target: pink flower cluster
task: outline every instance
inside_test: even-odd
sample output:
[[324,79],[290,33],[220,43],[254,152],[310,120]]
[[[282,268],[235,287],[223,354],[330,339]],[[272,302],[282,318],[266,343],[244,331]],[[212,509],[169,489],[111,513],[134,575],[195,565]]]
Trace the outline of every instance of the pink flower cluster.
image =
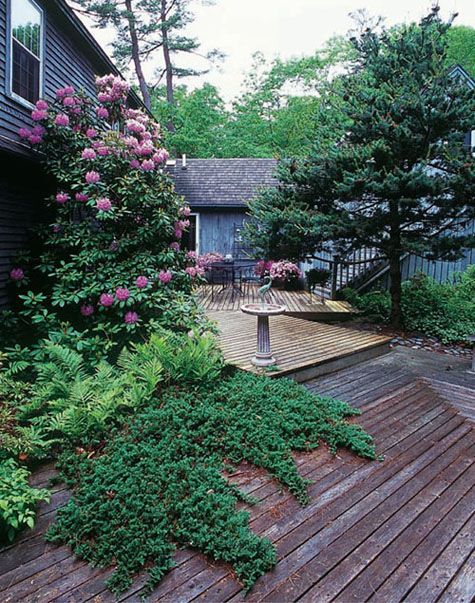
[[94,149],[89,147],[87,147],[82,151],[81,156],[84,159],[92,160],[96,158],[96,153]]
[[165,270],[161,270],[158,277],[160,281],[161,282],[165,284],[169,282],[171,280],[172,276],[171,272],[169,270],[163,271]]
[[112,204],[109,198],[105,197],[102,197],[97,200],[96,206],[98,210],[107,211],[108,211],[112,208]]
[[288,282],[301,277],[302,273],[300,269],[296,264],[286,260],[282,260],[273,263],[269,271],[269,275],[273,280],[277,280],[284,281]]
[[59,99],[63,98],[70,95],[74,94],[74,88],[71,86],[67,86],[65,87],[57,90],[56,93],[56,98]]
[[90,304],[83,304],[81,307],[80,311],[83,316],[86,317],[87,317],[93,314],[94,312],[94,307]]
[[95,84],[99,88],[98,97],[99,102],[104,103],[112,102],[121,100],[125,100],[130,89],[130,85],[120,77],[112,74],[110,74],[97,78]]
[[75,197],[76,201],[80,202],[84,202],[88,200],[89,196],[88,194],[82,193],[75,193]]
[[219,262],[223,261],[224,257],[221,253],[215,252],[208,252],[197,257],[197,265],[200,267],[204,267],[212,263]]
[[114,304],[114,297],[112,294],[104,293],[102,294],[101,294],[99,302],[101,306],[108,307]]
[[136,312],[127,312],[124,317],[124,319],[125,323],[130,325],[136,323],[138,319],[138,316]]
[[59,203],[64,203],[69,200],[67,199],[69,198],[68,194],[63,192],[60,192],[56,194],[56,201]]
[[141,275],[139,276],[138,276],[135,282],[136,286],[139,288],[143,288],[147,287],[148,283],[148,280],[146,276]]
[[116,291],[115,296],[118,301],[125,301],[130,298],[130,293],[128,289],[126,288],[118,288]]
[[96,171],[92,170],[87,172],[85,178],[87,183],[90,184],[100,181],[100,174]]
[[18,282],[24,279],[24,273],[22,269],[20,268],[15,268],[10,271],[10,278],[14,281]]
[[269,260],[270,261],[260,260],[254,267],[254,274],[257,276],[263,277],[265,276],[269,276],[269,272],[274,262],[275,261]]

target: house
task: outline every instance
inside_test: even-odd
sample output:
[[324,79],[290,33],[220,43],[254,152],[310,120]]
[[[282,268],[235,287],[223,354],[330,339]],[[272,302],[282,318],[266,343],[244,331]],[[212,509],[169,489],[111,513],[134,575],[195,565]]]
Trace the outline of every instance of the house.
[[[54,98],[56,90],[67,85],[84,89],[92,94],[95,92],[94,80],[96,75],[119,73],[117,69],[64,0],[0,0],[0,308],[7,303],[6,287],[13,254],[27,245],[27,228],[42,217],[43,207],[42,200],[49,192],[51,183],[39,164],[38,157],[18,136],[19,127],[32,127],[30,114],[35,102],[42,98],[49,99]],[[141,102],[133,91],[129,98],[129,104],[133,107],[141,106]]]
[[189,159],[185,157],[166,168],[174,181],[176,193],[184,196],[186,202],[191,208],[191,227],[186,243],[189,249],[196,251],[200,254],[210,252],[219,252],[225,255],[230,254],[236,259],[245,259],[250,250],[245,247],[240,231],[246,218],[246,204],[261,188],[278,184],[275,172],[278,160],[265,158],[201,159]]

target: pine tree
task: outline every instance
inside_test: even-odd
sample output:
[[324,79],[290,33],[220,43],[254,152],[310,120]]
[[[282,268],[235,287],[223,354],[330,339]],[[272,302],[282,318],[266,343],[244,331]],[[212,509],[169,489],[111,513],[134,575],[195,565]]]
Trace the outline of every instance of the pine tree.
[[283,249],[288,242],[296,258],[326,247],[342,252],[367,246],[375,248],[389,261],[391,281],[392,326],[401,327],[401,255],[410,252],[432,258],[454,259],[462,248],[475,243],[465,235],[465,226],[474,216],[475,169],[471,150],[463,145],[465,135],[472,127],[475,108],[475,93],[466,82],[454,76],[446,67],[447,35],[451,23],[440,20],[436,7],[420,22],[377,31],[370,26],[351,40],[356,52],[352,68],[335,90],[335,102],[343,101],[342,113],[351,124],[338,144],[331,147],[317,139],[311,157],[298,163],[288,162],[281,171],[281,184],[278,190],[268,194],[267,204],[261,199],[251,203],[252,220],[250,239],[263,249],[272,236]]

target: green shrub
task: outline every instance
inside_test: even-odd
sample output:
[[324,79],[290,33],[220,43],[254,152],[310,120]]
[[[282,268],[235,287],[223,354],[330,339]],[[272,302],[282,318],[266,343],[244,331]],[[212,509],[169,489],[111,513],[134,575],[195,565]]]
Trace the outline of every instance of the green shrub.
[[[464,273],[454,274],[450,282],[444,283],[438,283],[426,275],[418,273],[402,285],[402,309],[404,328],[409,331],[419,331],[429,336],[435,336],[445,343],[453,343],[464,342],[469,335],[475,333],[475,266],[471,265]],[[384,322],[389,319],[390,311],[390,297],[388,291],[372,291],[362,296],[351,290],[345,290],[347,300],[364,315],[371,316]]]
[[291,491],[304,505],[307,501],[306,482],[299,474],[292,457],[292,450],[311,450],[318,446],[320,439],[326,439],[333,454],[342,445],[369,459],[376,457],[371,438],[357,425],[347,423],[344,418],[359,413],[344,403],[312,395],[305,388],[285,379],[275,380],[240,372],[222,380],[211,389],[187,390],[182,387],[168,387],[144,410],[128,421],[125,429],[117,432],[97,459],[71,454],[62,457],[62,467],[69,482],[76,484],[75,492],[66,506],[59,511],[57,522],[48,533],[49,540],[69,543],[77,554],[97,565],[114,564],[117,569],[108,585],[114,592],[129,588],[134,573],[146,566],[149,575],[146,592],[150,591],[172,564],[174,546],[196,548],[213,558],[230,563],[247,588],[276,562],[273,545],[249,531],[247,513],[236,510],[236,502],[247,498],[221,476],[223,469],[245,460],[265,469]]
[[28,482],[29,472],[25,469],[17,465],[12,458],[6,460],[0,461],[0,539],[7,537],[11,542],[16,533],[25,527],[33,528],[34,524],[35,504],[39,501],[49,501],[49,492],[46,490],[42,490],[31,488]]

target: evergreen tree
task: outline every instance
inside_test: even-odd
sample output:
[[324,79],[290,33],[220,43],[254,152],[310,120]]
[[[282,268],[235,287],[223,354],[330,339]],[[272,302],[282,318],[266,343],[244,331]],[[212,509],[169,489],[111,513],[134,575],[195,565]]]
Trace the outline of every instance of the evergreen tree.
[[454,77],[447,69],[447,32],[452,24],[439,19],[437,7],[419,23],[378,30],[369,27],[351,40],[356,52],[351,72],[343,77],[335,93],[336,102],[343,102],[342,113],[350,124],[337,146],[321,138],[317,139],[310,159],[288,163],[281,168],[281,186],[263,198],[251,202],[250,242],[262,249],[276,241],[280,249],[289,249],[294,257],[310,254],[325,246],[341,253],[366,246],[373,247],[389,260],[391,278],[392,324],[398,329],[401,325],[401,255],[407,252],[434,258],[455,259],[463,247],[474,243],[466,237],[464,227],[474,216],[475,169],[471,150],[463,146],[464,134],[472,128],[475,108],[475,93],[466,83]]
[[[197,39],[189,37],[183,33],[187,25],[193,21],[194,16],[190,8],[193,0],[72,0],[73,5],[80,12],[85,13],[94,20],[100,28],[113,27],[116,33],[116,37],[113,43],[113,55],[118,61],[121,67],[126,67],[132,61],[144,103],[148,109],[152,108],[149,88],[157,86],[164,80],[166,84],[167,102],[174,106],[174,78],[201,75],[207,71],[178,66],[177,56],[184,54],[193,54],[201,56],[209,60],[219,59],[224,56],[215,49],[204,55],[199,54],[200,44]],[[150,59],[155,59],[158,53],[162,54],[162,66],[155,70],[155,80],[145,77],[144,64]],[[173,119],[166,124],[169,130],[174,131]]]

